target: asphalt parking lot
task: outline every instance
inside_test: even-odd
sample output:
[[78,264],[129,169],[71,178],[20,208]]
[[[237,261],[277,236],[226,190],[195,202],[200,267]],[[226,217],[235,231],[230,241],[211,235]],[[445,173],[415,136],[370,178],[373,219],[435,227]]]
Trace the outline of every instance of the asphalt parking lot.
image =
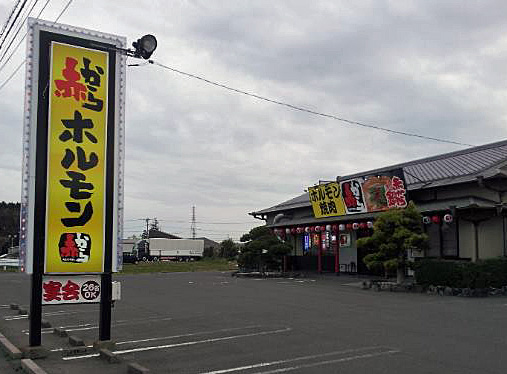
[[[358,279],[334,276],[296,279],[247,279],[231,277],[229,273],[160,273],[114,277],[122,282],[122,299],[113,310],[113,338],[117,343],[114,351],[121,359],[120,363],[108,364],[92,351],[70,354],[68,339],[53,335],[52,328],[43,330],[43,345],[52,352],[50,357],[35,361],[49,373],[126,373],[128,362],[135,362],[149,369],[151,373],[219,374],[223,373],[260,374],[289,372],[302,373],[504,373],[507,366],[506,350],[507,298],[459,298],[400,293],[365,291],[354,285]],[[0,272],[0,331],[19,347],[28,345],[28,320],[9,309],[9,303],[28,304],[29,279],[26,275]],[[98,338],[99,305],[44,306],[44,318],[50,321],[53,327],[64,327],[70,334],[83,339],[87,346]],[[0,355],[0,371],[7,367]]]

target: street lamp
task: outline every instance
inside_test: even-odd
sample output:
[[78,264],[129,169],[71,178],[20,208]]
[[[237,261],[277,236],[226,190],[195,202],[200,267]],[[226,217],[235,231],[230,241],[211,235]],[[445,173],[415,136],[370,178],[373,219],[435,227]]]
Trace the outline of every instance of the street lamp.
[[9,234],[8,237],[9,237],[11,241],[11,246],[10,244],[11,249],[13,247],[14,239],[17,238],[18,235],[16,234]]

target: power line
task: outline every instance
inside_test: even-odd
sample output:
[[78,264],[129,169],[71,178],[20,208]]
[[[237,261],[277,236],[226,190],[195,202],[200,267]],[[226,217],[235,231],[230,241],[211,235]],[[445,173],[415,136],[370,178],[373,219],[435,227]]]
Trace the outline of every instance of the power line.
[[0,32],[0,40],[1,40],[3,35],[13,16],[17,8],[21,2],[21,0],[18,0],[15,5],[12,9],[10,13],[8,18],[3,26],[1,31]]
[[[27,13],[28,8],[26,8],[19,23],[15,32],[9,43],[3,52],[2,56],[0,58],[0,62],[3,62],[2,61],[9,51],[10,48],[12,44],[13,44],[20,32],[22,27],[23,27],[26,20],[38,2],[38,0],[35,0],[35,1],[31,6],[28,12]],[[23,40],[26,36],[26,32],[24,36],[21,40]],[[2,70],[0,67],[0,71]]]
[[[21,63],[16,69],[0,86],[0,90],[13,78],[16,73],[26,61],[26,59],[21,62]],[[53,23],[53,24],[57,22],[63,14],[68,8],[72,2],[74,0],[69,0],[65,7],[64,8],[60,13]]]
[[[0,68],[0,72],[2,71],[11,59],[15,53],[19,48],[22,42],[26,39],[27,33],[26,31],[24,35],[21,39],[20,39],[14,49],[6,60]],[[47,6],[49,4],[50,0],[46,0],[46,2],[39,12],[37,16],[38,19]],[[3,58],[3,55],[0,60],[0,62]],[[27,16],[25,19],[26,20]],[[7,49],[6,52],[7,54]]]
[[475,145],[433,137],[412,133],[395,130],[379,126],[367,124],[343,118],[337,116],[316,111],[277,100],[272,99],[225,85],[194,74],[188,73],[165,65],[156,61],[150,60],[153,64],[182,75],[202,81],[211,85],[215,86],[237,93],[275,104],[287,107],[291,109],[319,116],[332,119],[353,125],[364,127],[395,134],[413,137],[440,142],[464,146],[472,147]]
[[[2,48],[4,43],[17,20],[20,15],[22,11],[22,10],[26,4],[27,0],[24,0],[15,17],[8,30],[5,34],[3,39],[0,43],[0,51]],[[16,5],[17,7],[17,4]]]

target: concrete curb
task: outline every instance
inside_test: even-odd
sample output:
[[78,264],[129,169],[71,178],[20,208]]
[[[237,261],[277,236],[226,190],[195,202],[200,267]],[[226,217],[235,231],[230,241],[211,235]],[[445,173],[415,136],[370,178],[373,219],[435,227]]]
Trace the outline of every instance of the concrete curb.
[[36,364],[33,360],[29,359],[22,359],[21,362],[21,366],[23,370],[24,371],[29,374],[47,374],[47,372],[45,371]]
[[0,346],[8,355],[11,359],[21,359],[22,357],[22,352],[4,336],[5,335],[0,334]]
[[81,346],[85,346],[85,344],[83,340],[82,339],[75,336],[73,336],[69,335],[68,340],[69,338],[69,344],[74,347]]
[[128,374],[147,374],[151,371],[150,370],[136,363],[129,363],[128,366],[127,370]]
[[44,328],[51,328],[52,326],[50,322],[48,320],[42,319],[41,322],[41,327]]
[[105,348],[99,350],[99,355],[100,359],[106,360],[107,362],[112,363],[119,363],[120,361],[119,357],[117,357],[114,353],[107,349],[103,349]]
[[61,328],[54,328],[52,333],[60,337],[67,337],[68,335],[67,331],[65,329]]

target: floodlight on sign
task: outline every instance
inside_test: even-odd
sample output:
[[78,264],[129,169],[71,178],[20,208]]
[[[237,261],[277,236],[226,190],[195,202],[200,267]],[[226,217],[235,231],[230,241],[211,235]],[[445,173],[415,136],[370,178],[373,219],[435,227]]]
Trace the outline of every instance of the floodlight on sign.
[[148,34],[143,36],[143,37],[132,43],[132,45],[135,49],[135,57],[141,57],[144,59],[149,59],[157,47],[157,41],[154,35]]

